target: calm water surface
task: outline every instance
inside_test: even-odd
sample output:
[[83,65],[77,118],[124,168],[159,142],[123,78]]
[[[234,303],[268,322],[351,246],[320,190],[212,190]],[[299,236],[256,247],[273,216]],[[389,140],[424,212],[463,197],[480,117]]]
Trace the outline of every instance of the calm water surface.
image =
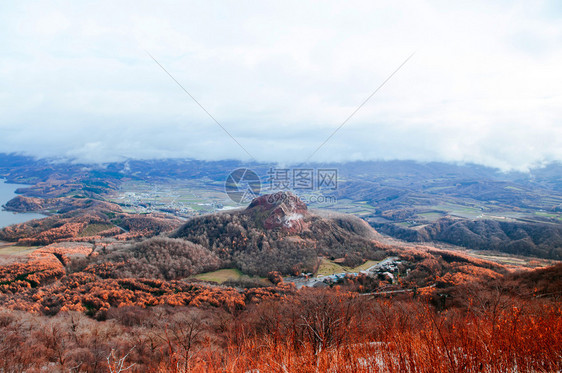
[[[33,219],[46,217],[40,214],[34,213],[15,213],[4,210],[0,208],[0,228],[13,224],[25,222]],[[15,190],[26,185],[14,184],[7,184],[4,179],[0,179],[0,207],[16,196]]]

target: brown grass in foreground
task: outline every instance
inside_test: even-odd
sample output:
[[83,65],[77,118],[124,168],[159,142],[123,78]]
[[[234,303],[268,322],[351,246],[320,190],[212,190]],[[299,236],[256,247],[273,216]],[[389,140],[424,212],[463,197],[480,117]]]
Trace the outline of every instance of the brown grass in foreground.
[[469,306],[438,312],[423,299],[377,299],[334,290],[306,290],[274,300],[269,300],[232,313],[219,308],[156,307],[152,308],[122,307],[109,310],[107,321],[96,321],[74,312],[62,312],[51,318],[12,310],[0,311],[0,372],[74,371],[79,372],[413,372],[549,372],[562,370],[562,310],[559,302],[543,299],[524,300],[496,292],[484,292],[485,296],[467,300]]

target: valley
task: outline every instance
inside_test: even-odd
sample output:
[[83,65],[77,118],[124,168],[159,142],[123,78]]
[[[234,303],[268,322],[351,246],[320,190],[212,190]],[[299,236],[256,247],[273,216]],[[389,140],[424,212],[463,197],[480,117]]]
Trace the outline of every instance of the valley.
[[[60,370],[75,366],[86,372],[107,371],[118,359],[128,359],[138,372],[173,371],[180,363],[185,371],[268,371],[281,353],[288,371],[304,371],[312,365],[327,370],[336,364],[341,371],[401,371],[408,361],[428,371],[477,370],[483,355],[494,369],[517,366],[550,370],[562,367],[557,351],[562,348],[560,302],[562,291],[560,192],[554,170],[541,179],[523,175],[501,175],[493,171],[470,166],[371,163],[339,165],[337,190],[265,190],[246,203],[236,203],[225,192],[224,180],[236,163],[169,160],[95,166],[65,165],[4,156],[17,164],[0,167],[0,176],[31,185],[18,189],[18,196],[5,203],[6,210],[41,213],[48,216],[0,229],[0,343],[9,358],[0,362],[0,370],[23,366],[30,370],[50,364]],[[31,355],[18,352],[21,345],[51,346],[41,354]],[[334,203],[305,203],[313,196],[325,195]],[[443,348],[450,349],[450,359],[435,368]],[[267,175],[268,165],[252,165],[258,175]],[[21,323],[32,325],[22,333]],[[446,176],[434,176],[447,168]]]
[[0,338],[0,373],[562,373],[562,1],[452,1],[241,1],[22,1],[2,1],[0,16]]

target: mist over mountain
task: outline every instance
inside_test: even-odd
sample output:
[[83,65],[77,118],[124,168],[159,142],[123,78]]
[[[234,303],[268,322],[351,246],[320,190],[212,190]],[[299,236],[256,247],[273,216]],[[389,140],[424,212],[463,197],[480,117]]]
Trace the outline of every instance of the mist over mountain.
[[[102,2],[102,6],[70,2],[49,4],[13,3],[2,8],[0,31],[6,66],[0,74],[3,83],[0,152],[14,152],[41,157],[60,157],[86,163],[121,161],[129,159],[196,158],[202,160],[252,160],[246,151],[260,162],[302,163],[354,112],[347,124],[316,154],[313,161],[334,162],[405,159],[421,161],[465,162],[521,171],[545,163],[562,160],[561,97],[560,8],[556,1],[533,2],[497,3],[478,1],[469,6],[429,1],[409,4],[358,2],[354,8],[331,0],[323,8],[312,2],[298,2],[285,7],[274,4],[223,4],[224,13],[207,4],[177,3],[158,8],[149,2],[137,4]],[[365,105],[361,104],[415,51],[415,55]],[[197,104],[201,104],[245,149],[240,148]],[[196,104],[146,52],[146,50],[197,100]]]

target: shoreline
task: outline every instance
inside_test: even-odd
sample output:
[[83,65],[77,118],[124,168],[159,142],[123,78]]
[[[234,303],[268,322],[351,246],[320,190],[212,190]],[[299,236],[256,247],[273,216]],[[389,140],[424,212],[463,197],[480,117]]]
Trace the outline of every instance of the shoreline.
[[[0,229],[4,228],[11,225],[24,223],[31,220],[44,218],[46,215],[36,212],[16,212],[5,209],[5,204],[13,198],[19,195],[14,192],[20,187],[28,184],[20,184],[8,183],[6,178],[0,178]],[[7,184],[9,188],[2,187]]]

